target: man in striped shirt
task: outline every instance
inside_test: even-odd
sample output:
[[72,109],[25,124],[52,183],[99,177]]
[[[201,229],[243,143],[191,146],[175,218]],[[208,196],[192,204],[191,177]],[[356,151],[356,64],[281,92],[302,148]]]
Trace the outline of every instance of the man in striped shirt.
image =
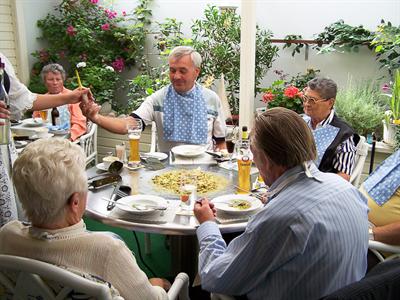
[[360,139],[358,135],[354,133],[352,128],[335,114],[334,108],[335,99],[337,91],[337,85],[333,80],[325,78],[315,78],[308,82],[308,83],[303,95],[303,102],[305,115],[304,118],[308,125],[312,129],[317,146],[318,158],[316,162],[317,167],[322,171],[336,173],[345,179],[349,181],[354,167],[356,154],[356,145]]
[[267,201],[263,208],[250,218],[244,233],[231,241],[227,247],[215,222],[213,205],[205,199],[195,205],[194,212],[200,224],[197,230],[197,235],[200,246],[199,261],[199,272],[203,289],[215,293],[239,296],[245,295],[249,299],[318,299],[344,286],[361,279],[366,271],[366,258],[368,246],[368,223],[366,199],[350,183],[331,173],[321,173],[312,162],[316,156],[316,146],[311,132],[300,116],[294,112],[284,108],[273,108],[257,117],[250,138],[250,146],[261,175],[269,188]]

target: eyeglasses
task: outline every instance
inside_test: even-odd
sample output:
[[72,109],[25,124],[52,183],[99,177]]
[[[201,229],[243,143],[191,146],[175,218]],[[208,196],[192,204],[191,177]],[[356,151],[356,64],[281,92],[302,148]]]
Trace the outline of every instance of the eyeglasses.
[[319,102],[323,102],[328,100],[330,99],[323,99],[325,98],[317,99],[313,98],[303,94],[301,98],[303,103],[304,103],[308,102],[313,105]]

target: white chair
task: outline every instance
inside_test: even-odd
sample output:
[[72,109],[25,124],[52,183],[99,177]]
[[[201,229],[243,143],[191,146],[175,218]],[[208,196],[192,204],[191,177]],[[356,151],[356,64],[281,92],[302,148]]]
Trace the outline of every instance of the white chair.
[[[400,258],[400,246],[395,245],[391,245],[383,243],[382,242],[369,240],[369,250],[374,253],[374,254],[379,260],[381,262],[388,260],[389,260],[396,258]],[[385,257],[383,256],[381,252],[391,253],[389,256]]]
[[89,132],[79,138],[77,142],[83,149],[86,156],[86,166],[88,166],[93,160],[96,165],[97,163],[97,129],[98,125],[93,123],[91,123]]
[[[106,300],[113,299],[124,299],[118,296],[113,298],[110,289],[106,283],[100,283],[89,280],[60,267],[44,262],[28,258],[9,255],[0,255],[0,284],[13,296],[12,299],[20,300],[27,299],[44,299],[48,300],[57,299],[66,299],[72,291],[94,297],[96,299],[102,299]],[[62,285],[58,291],[50,287],[50,281],[54,283],[58,283]],[[2,300],[4,295],[0,295]]]
[[[94,299],[107,300],[111,299],[116,300],[124,300],[110,284],[92,276],[88,279],[69,270],[44,262],[28,258],[10,255],[0,255],[0,300],[7,298],[1,293],[6,291],[12,300],[38,299],[53,300],[70,299],[71,292],[83,294]],[[188,288],[189,284],[189,276],[185,273],[179,273],[176,277],[168,293],[168,299],[173,300],[177,299],[182,300],[189,300]],[[81,299],[85,299],[81,294]]]
[[356,153],[355,164],[353,172],[350,178],[350,183],[351,183],[356,187],[358,188],[360,184],[360,181],[365,161],[367,157],[368,153],[368,145],[365,141],[365,137],[361,136],[360,135],[360,140],[357,145],[357,149]]

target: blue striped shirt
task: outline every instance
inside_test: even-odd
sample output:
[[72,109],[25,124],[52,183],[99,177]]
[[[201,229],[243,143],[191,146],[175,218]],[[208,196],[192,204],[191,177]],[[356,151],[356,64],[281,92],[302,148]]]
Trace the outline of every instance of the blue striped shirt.
[[[263,209],[251,218],[244,233],[226,245],[216,223],[209,221],[204,223],[196,230],[200,246],[199,261],[199,271],[203,289],[216,293],[231,295],[246,295],[250,299],[317,299],[344,286],[360,279],[364,276],[367,264],[366,257],[368,246],[368,223],[366,199],[350,183],[332,173],[322,173],[312,164],[311,173],[323,182],[321,182],[302,174],[289,185],[273,196]],[[299,166],[285,172],[271,187],[272,190],[288,177],[299,172],[303,169]]]

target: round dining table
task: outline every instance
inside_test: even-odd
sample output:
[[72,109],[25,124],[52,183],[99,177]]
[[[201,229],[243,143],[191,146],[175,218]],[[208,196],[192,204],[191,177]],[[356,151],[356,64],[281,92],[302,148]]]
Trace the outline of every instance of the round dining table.
[[[179,196],[157,189],[152,182],[153,177],[168,171],[179,169],[195,169],[199,168],[205,171],[214,173],[224,177],[228,180],[227,186],[222,190],[206,195],[210,199],[223,195],[236,193],[237,175],[236,171],[222,168],[217,165],[167,165],[166,168],[156,171],[148,169],[144,167],[136,170],[131,171],[124,167],[121,175],[123,185],[131,186],[131,195],[139,194],[160,196],[166,199],[168,203],[168,208],[166,212],[161,211],[144,218],[137,214],[121,213],[117,205],[111,210],[107,210],[108,202],[114,190],[114,185],[109,185],[101,188],[89,190],[86,210],[85,215],[104,224],[112,226],[145,233],[154,233],[168,235],[195,235],[196,229],[199,225],[192,212],[184,213],[180,213],[180,203]],[[246,218],[233,218],[225,221],[218,225],[222,233],[230,233],[243,231],[247,223]],[[105,172],[94,167],[87,170],[88,178],[105,173]]]
[[[152,182],[154,176],[173,170],[182,169],[199,169],[223,176],[228,182],[225,188],[217,192],[208,194],[209,199],[219,196],[236,193],[237,171],[223,168],[215,164],[183,165],[171,165],[165,162],[165,168],[155,171],[144,167],[136,170],[129,170],[124,167],[121,174],[122,184],[131,187],[131,195],[152,195],[164,197],[167,203],[167,210],[154,212],[143,216],[128,212],[124,212],[117,204],[112,210],[108,210],[109,202],[106,200],[111,198],[114,188],[112,184],[101,188],[89,190],[85,215],[102,223],[111,226],[139,232],[168,235],[170,244],[172,272],[176,274],[183,271],[187,273],[192,281],[196,277],[197,271],[198,244],[195,235],[199,224],[191,211],[182,214],[179,196],[158,189]],[[243,232],[247,224],[248,216],[237,215],[230,218],[216,218],[220,221],[219,228],[222,234],[231,234]],[[105,172],[95,167],[87,170],[88,179]],[[151,246],[149,237],[145,238],[145,252],[150,253]]]

